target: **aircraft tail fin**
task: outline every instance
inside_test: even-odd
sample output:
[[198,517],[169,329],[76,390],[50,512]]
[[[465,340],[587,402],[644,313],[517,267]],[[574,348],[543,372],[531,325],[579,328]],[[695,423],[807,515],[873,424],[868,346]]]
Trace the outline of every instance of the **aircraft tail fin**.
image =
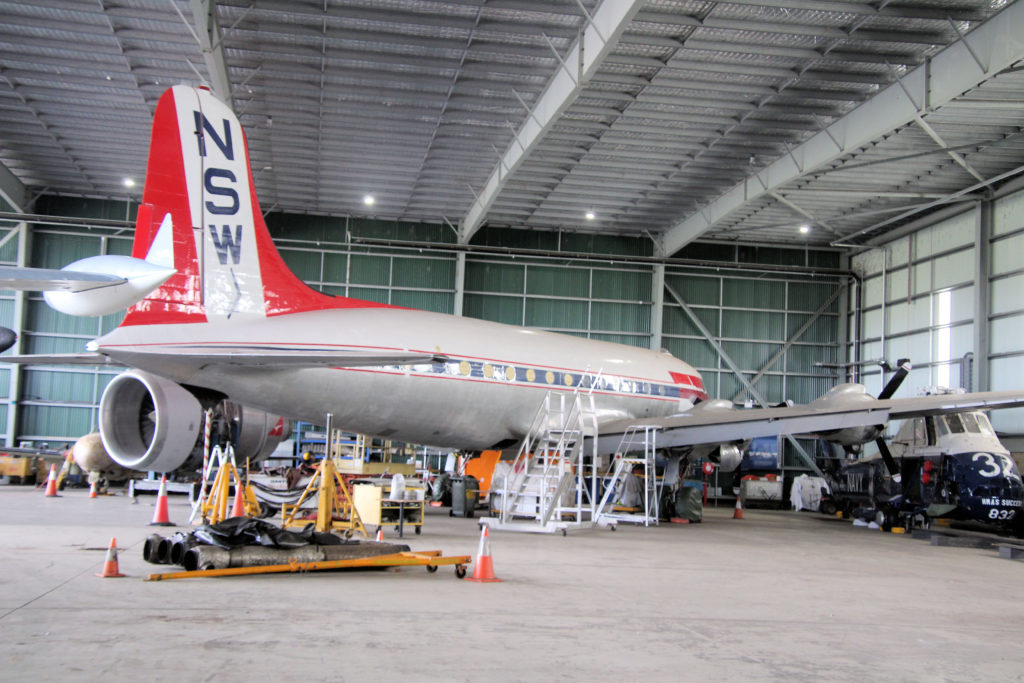
[[150,295],[130,308],[123,325],[189,323],[257,316],[262,317],[329,308],[380,307],[384,304],[327,296],[308,287],[291,272],[273,244],[258,205],[245,137],[237,116],[206,89],[175,85],[162,95],[155,112],[143,202],[139,209],[132,255],[153,263],[171,265],[178,271]]

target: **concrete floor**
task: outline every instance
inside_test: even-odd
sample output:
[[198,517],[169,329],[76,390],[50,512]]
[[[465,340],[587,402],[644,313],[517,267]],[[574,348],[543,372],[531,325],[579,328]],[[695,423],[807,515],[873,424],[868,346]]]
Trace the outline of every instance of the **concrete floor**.
[[[743,520],[732,520],[732,509],[709,509],[703,524],[584,532],[564,537],[493,533],[492,559],[501,584],[480,584],[456,580],[450,567],[429,575],[424,569],[262,576],[146,582],[141,578],[160,569],[141,560],[141,545],[151,529],[154,497],[145,495],[135,506],[124,496],[88,499],[85,490],[66,491],[56,500],[27,487],[0,486],[0,637],[5,647],[0,680],[315,680],[348,681],[615,680],[957,681],[1020,680],[1024,675],[1024,563],[1000,559],[993,550],[933,546],[905,537],[859,528],[812,513],[748,510]],[[448,518],[446,510],[431,510],[422,536],[405,536],[412,549],[441,549],[447,554],[476,554],[479,532],[475,520]],[[110,538],[117,537],[122,579],[97,579]],[[183,524],[189,513],[183,497],[171,496],[171,520]]]

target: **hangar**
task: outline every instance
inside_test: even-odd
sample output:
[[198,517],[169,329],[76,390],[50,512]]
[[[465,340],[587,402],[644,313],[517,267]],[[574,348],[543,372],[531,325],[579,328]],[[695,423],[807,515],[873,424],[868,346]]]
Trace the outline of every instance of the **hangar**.
[[[88,3],[5,2],[2,11],[2,263],[58,269],[85,256],[129,254],[145,178],[150,129],[158,99],[172,84],[207,85],[237,116],[247,136],[253,180],[270,233],[287,266],[311,287],[330,294],[672,352],[698,370],[709,396],[741,404],[807,403],[846,379],[882,391],[885,364],[913,361],[906,387],[959,386],[972,391],[1019,390],[1022,384],[1021,203],[1022,6],[1005,2],[659,1],[231,2],[160,0]],[[597,627],[612,642],[623,629],[591,604],[614,594],[622,577],[593,570],[604,561],[628,575],[620,542],[580,536],[548,571],[592,583],[593,595],[568,597],[573,583],[555,585],[563,604],[530,589],[544,576],[545,552],[526,539],[501,540],[522,552],[519,619],[535,615],[547,625],[531,629],[500,613],[507,598],[472,598],[473,624],[445,622],[444,635],[463,641],[488,623],[521,646],[545,650],[538,665],[570,668],[518,669],[497,653],[482,670],[499,677],[553,674],[569,678],[628,671],[621,658],[575,652]],[[705,658],[726,660],[731,676],[809,676],[815,649],[785,653],[785,632],[811,635],[783,618],[789,608],[799,622],[827,612],[863,630],[893,618],[889,611],[835,604],[826,584],[790,582],[784,562],[767,552],[764,573],[734,574],[716,593],[741,585],[746,604],[694,603],[714,615],[709,625],[675,601],[669,645],[690,650],[692,672],[713,673]],[[96,428],[102,391],[119,371],[103,367],[12,365],[0,369],[6,445],[66,443]],[[77,319],[56,313],[34,292],[0,296],[0,322],[18,333],[15,354],[74,352],[121,323],[119,314]],[[650,586],[698,558],[720,568],[729,561],[708,532],[694,549],[660,528],[632,544],[654,569],[639,570]],[[905,545],[882,550],[889,577],[910,565],[944,586],[954,575],[932,567],[937,560],[983,579],[1009,599],[1016,596],[1003,568],[909,551]],[[392,631],[367,602],[360,615],[372,626],[359,634],[356,679],[378,660],[385,671],[427,678],[470,677],[470,669],[417,669],[402,655],[365,656],[365,646]],[[954,655],[917,673],[956,678],[1000,673],[999,657],[977,658],[966,644],[941,641]],[[772,537],[780,554],[814,546],[814,532],[767,536],[792,522],[768,516],[757,534],[729,548],[739,554]],[[826,641],[842,658],[841,679],[875,672],[834,628]],[[1021,451],[1022,411],[994,411],[991,421],[1009,450]],[[157,604],[207,604],[215,593],[160,596],[133,586],[131,597],[157,615]],[[732,631],[733,608],[741,643],[768,672],[758,672],[717,641]],[[400,621],[403,605],[433,588],[406,581],[383,611]],[[650,596],[630,628],[658,638],[659,604]],[[664,652],[626,640],[651,658],[637,670],[657,678],[671,675]],[[865,572],[826,563],[815,567],[860,587]],[[12,598],[3,621],[14,625],[34,614],[31,604]],[[783,444],[782,474],[805,469],[792,444]],[[247,617],[242,645],[257,646],[259,622]],[[447,585],[430,599],[438,610],[458,599]],[[970,645],[990,655],[1010,631]],[[786,594],[786,605],[760,600],[752,587]],[[56,536],[70,546],[85,532],[72,524]],[[918,588],[910,582],[892,588],[893,605]],[[48,592],[47,577],[29,587],[30,598]],[[439,522],[455,539],[476,532]],[[849,545],[874,547],[843,529]],[[898,622],[895,633],[922,626],[911,620]],[[705,568],[683,579],[712,581]],[[393,590],[375,578],[365,591]],[[920,651],[898,654],[913,668]],[[598,626],[573,619],[582,609]],[[915,677],[894,664],[883,672]]]

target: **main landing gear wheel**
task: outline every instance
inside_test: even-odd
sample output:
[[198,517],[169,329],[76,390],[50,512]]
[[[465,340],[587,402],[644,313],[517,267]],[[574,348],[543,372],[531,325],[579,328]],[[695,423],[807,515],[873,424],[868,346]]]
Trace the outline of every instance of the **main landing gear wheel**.
[[462,579],[466,577],[467,570],[465,566],[460,564],[455,566],[455,574],[458,579]]
[[439,568],[435,565],[426,565],[426,568],[429,573],[435,573],[438,569]]

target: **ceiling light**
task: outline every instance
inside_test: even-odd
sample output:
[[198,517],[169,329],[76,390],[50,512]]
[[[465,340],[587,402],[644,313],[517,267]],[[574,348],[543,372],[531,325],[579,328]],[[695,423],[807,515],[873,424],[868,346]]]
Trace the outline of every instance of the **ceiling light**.
[[375,202],[374,195],[368,194],[363,197],[363,201],[364,205],[369,206],[373,206]]
[[130,188],[135,186],[135,181],[131,178],[125,178],[123,181],[124,186]]
[[596,218],[596,214],[592,211],[587,211],[584,217],[588,220],[593,220]]
[[800,233],[803,234],[807,234],[809,233],[811,229],[809,225],[801,225],[799,228]]

